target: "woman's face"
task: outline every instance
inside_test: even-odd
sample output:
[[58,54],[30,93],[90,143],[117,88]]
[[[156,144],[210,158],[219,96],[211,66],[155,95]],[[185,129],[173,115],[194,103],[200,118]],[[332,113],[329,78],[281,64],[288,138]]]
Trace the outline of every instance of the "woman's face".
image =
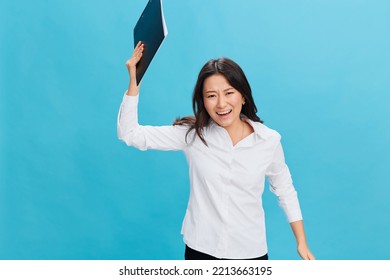
[[244,103],[244,98],[241,93],[231,86],[223,75],[215,74],[205,79],[203,87],[203,99],[205,108],[208,113],[213,120],[219,125],[224,128],[228,130],[232,129],[236,129],[241,123],[240,116],[242,106]]

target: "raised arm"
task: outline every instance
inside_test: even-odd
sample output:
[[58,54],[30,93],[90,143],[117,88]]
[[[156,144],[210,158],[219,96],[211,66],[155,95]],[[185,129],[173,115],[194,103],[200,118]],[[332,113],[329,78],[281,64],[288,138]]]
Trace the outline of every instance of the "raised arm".
[[142,57],[144,46],[140,41],[136,46],[130,59],[126,61],[126,66],[129,72],[130,80],[128,88],[123,98],[118,115],[117,124],[117,128],[118,138],[126,143],[127,145],[135,147],[141,150],[153,149],[162,150],[183,150],[186,146],[185,137],[188,127],[184,125],[168,126],[142,126],[138,124],[138,104],[140,84],[137,85],[136,78],[136,66]]

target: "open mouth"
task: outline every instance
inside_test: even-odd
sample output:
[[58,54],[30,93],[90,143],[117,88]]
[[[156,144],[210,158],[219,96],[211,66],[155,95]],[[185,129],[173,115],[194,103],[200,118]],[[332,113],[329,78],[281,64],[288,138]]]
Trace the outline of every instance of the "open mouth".
[[229,110],[218,112],[216,112],[217,115],[223,117],[228,115],[233,111],[231,109]]

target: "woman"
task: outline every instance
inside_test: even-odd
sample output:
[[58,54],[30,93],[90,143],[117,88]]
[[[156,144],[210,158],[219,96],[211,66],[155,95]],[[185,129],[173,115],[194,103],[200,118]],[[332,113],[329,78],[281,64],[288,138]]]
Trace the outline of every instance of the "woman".
[[193,92],[193,108],[195,116],[177,120],[172,126],[142,126],[138,124],[137,110],[139,87],[136,82],[136,65],[141,58],[144,47],[142,43],[138,43],[131,58],[126,62],[130,77],[130,83],[122,102],[118,117],[118,137],[128,145],[139,149],[182,150],[185,154],[190,168],[190,197],[182,228],[182,232],[186,246],[185,259],[269,259],[266,240],[264,214],[261,197],[264,189],[264,183],[266,176],[270,183],[271,190],[278,197],[279,203],[286,215],[296,239],[298,253],[304,259],[315,259],[307,244],[299,203],[289,170],[285,162],[279,133],[265,126],[256,114],[257,110],[253,100],[250,86],[241,68],[234,62],[226,58],[211,60],[201,69]]

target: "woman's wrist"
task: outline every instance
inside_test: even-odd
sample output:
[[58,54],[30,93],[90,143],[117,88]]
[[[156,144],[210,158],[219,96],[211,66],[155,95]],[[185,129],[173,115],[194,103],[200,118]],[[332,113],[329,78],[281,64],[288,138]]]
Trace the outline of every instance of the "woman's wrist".
[[135,85],[135,83],[133,84],[134,83],[130,83],[126,94],[129,96],[137,96],[139,92],[139,86]]

